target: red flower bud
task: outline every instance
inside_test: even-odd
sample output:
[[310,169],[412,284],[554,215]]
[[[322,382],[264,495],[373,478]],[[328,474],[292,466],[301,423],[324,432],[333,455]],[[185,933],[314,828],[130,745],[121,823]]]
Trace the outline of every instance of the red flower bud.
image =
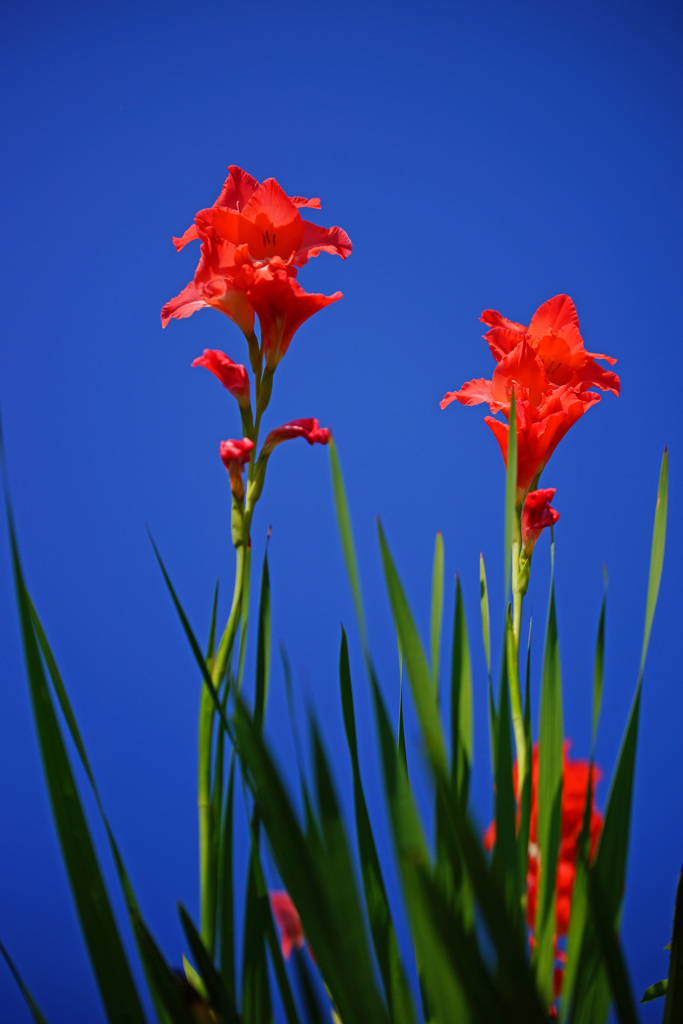
[[232,494],[238,501],[242,501],[244,497],[244,486],[242,478],[243,468],[250,458],[251,452],[254,447],[254,442],[247,438],[240,440],[229,440],[220,442],[220,456],[229,474]]
[[552,525],[559,520],[559,513],[551,507],[550,503],[554,497],[555,489],[549,488],[529,492],[524,503],[521,519],[521,528],[523,549],[526,556],[530,557],[533,551],[534,546],[543,529]]
[[215,375],[229,392],[234,396],[241,407],[246,408],[250,406],[250,385],[246,369],[243,365],[234,363],[221,350],[210,350],[206,349],[202,356],[197,358],[192,362],[192,366],[203,366]]

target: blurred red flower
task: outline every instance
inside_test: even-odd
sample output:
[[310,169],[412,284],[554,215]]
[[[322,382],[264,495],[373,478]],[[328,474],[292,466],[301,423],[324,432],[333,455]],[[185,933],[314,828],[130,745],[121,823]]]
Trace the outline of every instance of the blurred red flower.
[[305,939],[298,913],[288,893],[284,891],[270,891],[269,897],[274,918],[280,933],[282,954],[286,960],[291,954],[292,948],[299,949],[303,947]]
[[234,396],[241,407],[248,407],[250,403],[250,386],[246,368],[242,365],[235,363],[220,350],[211,350],[205,349],[201,357],[196,358],[191,365],[204,367],[214,374],[228,391]]
[[559,520],[560,514],[550,504],[555,494],[555,488],[536,490],[527,494],[524,504],[521,517],[521,533],[523,550],[527,557],[531,556],[535,544],[543,529],[552,525]]
[[465,383],[460,390],[447,393],[441,403],[443,409],[455,399],[467,406],[487,402],[493,415],[485,419],[497,438],[506,464],[509,425],[493,418],[500,411],[509,420],[512,391],[515,395],[518,452],[517,503],[521,502],[527,491],[536,484],[542,470],[559,442],[567,431],[600,396],[589,388],[595,387],[618,394],[620,387],[618,375],[600,366],[595,359],[615,360],[608,356],[586,352],[580,333],[575,305],[567,295],[558,295],[544,303],[535,313],[528,327],[506,319],[498,311],[486,310],[480,319],[491,328],[485,336],[497,365],[490,380],[476,379]]
[[[556,880],[556,930],[558,936],[565,935],[568,929],[571,909],[571,898],[576,875],[576,865],[578,854],[578,841],[581,830],[587,796],[590,767],[589,762],[581,760],[572,761],[568,756],[569,741],[565,741],[563,756],[562,796],[561,807],[561,831]],[[531,809],[527,871],[527,923],[533,932],[535,922],[538,892],[539,854],[537,829],[538,815],[537,797],[539,770],[538,743],[533,749],[532,768],[532,805]],[[601,777],[600,769],[593,765],[590,823],[589,863],[594,859],[603,822],[602,816],[593,805],[594,787]],[[496,842],[495,821],[484,834],[485,847],[490,850]],[[513,768],[514,791],[517,792],[517,764]]]

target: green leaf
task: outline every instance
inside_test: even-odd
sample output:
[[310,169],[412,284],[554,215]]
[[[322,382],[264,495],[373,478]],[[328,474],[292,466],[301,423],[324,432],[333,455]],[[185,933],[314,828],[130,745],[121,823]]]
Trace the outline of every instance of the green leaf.
[[679,1024],[683,1017],[683,871],[679,879],[675,908],[667,990],[663,1024]]
[[430,759],[436,759],[445,776],[447,769],[447,760],[438,707],[429,669],[422,645],[380,523],[378,522],[379,538],[385,577],[394,619],[404,656],[413,698]]
[[[186,980],[170,969],[166,963],[149,931],[139,915],[133,914],[133,924],[137,943],[144,961],[155,992],[171,1024],[196,1024],[196,1019],[192,1011],[193,1002],[197,995]],[[127,1020],[125,1017],[110,1017],[111,1024]]]
[[487,584],[483,553],[480,553],[479,565],[480,575],[480,604],[482,631],[482,635],[486,660],[487,669],[489,677],[491,676],[490,632],[490,619],[489,602]]
[[47,1021],[37,1005],[9,954],[2,943],[0,941],[0,954],[4,959],[28,1007],[35,1024],[47,1024]]
[[363,933],[347,933],[339,915],[342,893],[332,891],[336,882],[330,876],[327,849],[321,850],[302,830],[292,809],[289,796],[264,742],[254,728],[243,705],[238,701],[234,721],[240,755],[256,799],[280,876],[299,913],[305,933],[342,1019],[360,1024],[388,1024],[387,1013],[374,981]]
[[236,1001],[234,915],[233,843],[234,789],[235,763],[234,750],[231,755],[221,833],[221,847],[218,862],[219,867],[218,880],[218,936],[220,944],[220,973],[229,1001],[234,1005]]
[[353,775],[356,830],[366,905],[373,943],[383,982],[391,1020],[398,1024],[414,1022],[415,1018],[409,987],[401,962],[385,887],[363,790],[358,754],[347,638],[342,627],[340,654],[340,685],[343,716]]
[[505,543],[504,547],[505,569],[505,591],[504,595],[506,604],[508,599],[510,583],[512,542],[514,535],[516,508],[517,474],[517,432],[516,428],[517,420],[515,392],[512,388],[510,410],[508,418],[509,426],[507,456],[506,491],[505,500]]
[[32,621],[31,607],[23,577],[8,490],[6,486],[7,514],[17,601],[32,705],[45,777],[56,827],[80,922],[104,1007],[110,1019],[143,1024],[144,1016],[103,880],[52,701]]
[[271,621],[270,585],[267,552],[263,564],[258,623],[256,678],[254,721],[256,728],[262,731],[266,707],[270,666]]
[[652,541],[650,567],[646,605],[645,627],[640,667],[640,677],[643,675],[654,615],[658,596],[662,573],[666,532],[668,497],[668,456],[665,448],[661,466],[659,481]]
[[329,450],[334,499],[343,553],[350,583],[360,630],[363,649],[367,652],[367,637],[358,569],[350,517],[344,484],[335,443],[331,437],[328,447]]
[[451,780],[454,793],[463,809],[467,807],[470,775],[473,758],[473,705],[471,668],[469,647],[464,605],[459,577],[456,576],[456,593],[453,629],[451,671],[451,739],[452,749]]
[[230,1006],[228,996],[221,979],[213,964],[212,959],[186,909],[179,902],[178,909],[184,934],[188,943],[200,977],[205,987],[211,1006],[216,1010],[220,1010],[229,1020],[236,1021],[236,1009],[234,1005]]
[[634,1001],[629,978],[614,925],[611,909],[603,896],[597,871],[588,871],[588,887],[591,916],[602,952],[602,957],[609,980],[617,1016],[621,1024],[638,1024],[638,1017]]
[[[496,839],[492,859],[492,870],[496,875],[504,892],[509,915],[520,929],[520,934],[524,935],[524,928],[521,916],[521,902],[520,875],[517,869],[518,859],[516,828],[516,806],[513,782],[513,764],[510,709],[507,668],[508,660],[504,659],[501,670],[498,707],[495,761],[495,803]],[[507,635],[512,635],[512,623],[509,604],[507,618]]]
[[230,726],[217,691],[207,667],[200,647],[177,595],[153,538],[150,533],[150,539],[166,584],[196,661],[201,673],[203,680],[222,725],[228,735],[232,739]]
[[433,564],[432,579],[432,588],[430,630],[432,678],[435,691],[438,695],[439,683],[439,668],[444,590],[444,550],[442,533],[438,531],[436,535]]
[[272,1020],[272,1008],[261,904],[261,897],[257,883],[257,869],[254,863],[258,860],[259,826],[256,811],[251,824],[251,834],[252,838],[247,878],[246,902],[244,914],[242,981],[242,1015],[245,1021],[258,1024]]
[[563,722],[560,659],[557,628],[554,585],[551,581],[551,586],[542,676],[539,740],[538,823],[539,857],[541,865],[535,935],[537,942],[534,958],[539,986],[549,1005],[552,1000],[554,951],[556,870],[560,842],[563,758]]
[[607,575],[605,571],[605,589],[602,600],[596,644],[594,667],[593,708],[591,752],[593,757],[595,751],[602,701],[604,666],[605,630]]
[[668,987],[668,979],[664,979],[648,987],[641,998],[640,1002],[644,1003],[652,1001],[662,997],[666,995]]

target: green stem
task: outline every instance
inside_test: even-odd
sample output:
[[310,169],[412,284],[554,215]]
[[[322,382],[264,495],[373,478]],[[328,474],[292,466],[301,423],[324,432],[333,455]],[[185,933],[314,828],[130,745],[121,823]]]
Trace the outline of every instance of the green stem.
[[[198,785],[200,898],[201,935],[208,950],[213,955],[215,944],[216,896],[214,882],[215,874],[212,870],[213,830],[214,826],[211,795],[212,781],[212,744],[215,709],[212,697],[207,686],[203,685],[200,701],[199,722]],[[234,592],[228,621],[212,667],[212,680],[217,691],[220,687],[227,666],[240,618],[245,556],[244,544],[236,548],[236,567]]]
[[524,582],[520,577],[520,560],[521,542],[520,519],[517,513],[514,520],[514,535],[512,543],[512,594],[513,600],[511,637],[508,646],[508,673],[512,718],[517,753],[518,775],[518,797],[520,801],[527,760],[526,738],[524,726],[519,669],[519,650],[523,600],[526,589]]

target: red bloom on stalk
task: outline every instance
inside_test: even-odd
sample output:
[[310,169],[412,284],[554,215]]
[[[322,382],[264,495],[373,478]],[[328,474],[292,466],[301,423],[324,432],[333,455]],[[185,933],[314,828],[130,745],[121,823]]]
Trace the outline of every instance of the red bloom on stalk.
[[308,293],[296,282],[296,270],[273,260],[270,265],[259,270],[254,274],[252,283],[247,290],[248,299],[258,316],[261,329],[261,340],[266,366],[273,371],[287,351],[294,333],[303,322],[319,310],[343,297],[339,290],[330,296]]
[[250,403],[250,387],[246,368],[242,365],[234,363],[222,351],[205,349],[201,357],[196,358],[191,365],[204,367],[214,374],[228,391],[234,396],[241,407],[248,407]]
[[[514,390],[517,419],[518,474],[517,479],[517,501],[521,502],[525,494],[534,483],[562,437],[590,405],[601,398],[591,387],[619,394],[620,382],[616,374],[601,367],[595,359],[616,360],[604,355],[586,352],[579,330],[578,318],[574,304],[567,295],[558,295],[544,303],[535,313],[528,327],[509,320],[496,311],[486,309],[480,318],[491,328],[485,336],[497,365],[490,380],[478,379],[465,383],[460,390],[447,393],[441,403],[442,409],[456,399],[466,406],[486,402],[493,415],[501,411],[508,419]],[[509,425],[488,416],[486,420],[496,437],[506,461]]]
[[521,516],[521,530],[523,550],[527,557],[531,556],[535,544],[544,528],[554,525],[559,519],[560,515],[550,504],[555,494],[555,488],[536,490],[527,494]]
[[196,237],[201,241],[200,260],[194,278],[179,295],[162,308],[162,327],[172,318],[183,318],[206,306],[216,308],[231,318],[248,338],[253,333],[255,313],[259,316],[266,366],[272,371],[286,352],[295,330],[315,312],[342,297],[340,292],[328,296],[306,293],[296,281],[296,269],[321,252],[335,253],[345,259],[353,250],[348,235],[339,227],[324,228],[302,219],[299,207],[319,207],[319,201],[287,196],[272,177],[261,184],[237,167],[230,167],[230,174],[214,207],[198,211],[194,225],[179,239],[174,239],[177,250]]
[[326,428],[320,428],[318,420],[311,418],[305,418],[292,421],[271,431],[267,436],[263,445],[262,454],[267,457],[277,445],[287,440],[302,437],[311,445],[316,443],[327,444],[330,438],[330,431]]
[[299,949],[303,947],[305,939],[299,915],[289,895],[284,891],[271,891],[269,896],[274,919],[280,932],[282,955],[287,960],[291,954],[292,948]]
[[[572,894],[575,881],[578,846],[587,796],[590,771],[590,762],[580,760],[572,761],[568,756],[569,741],[565,741],[563,755],[560,845],[558,855],[555,889],[556,899],[555,906],[556,936],[567,935],[570,919]],[[532,788],[527,873],[527,922],[530,929],[534,930],[537,906],[539,873],[538,822],[538,804],[537,800],[539,772],[538,744],[533,749],[531,784]],[[593,805],[594,787],[601,777],[600,769],[593,765],[589,835],[589,863],[594,860],[603,823],[602,815]],[[489,851],[496,842],[495,821],[484,835],[484,844]],[[517,763],[513,768],[514,791],[517,792]]]
[[324,251],[337,254],[346,259],[353,248],[346,232],[337,227],[327,229],[302,219],[299,213],[300,207],[320,208],[320,200],[287,196],[275,179],[270,178],[260,184],[255,178],[232,164],[221,192],[213,207],[199,211],[192,226],[186,230],[181,239],[173,238],[177,251],[191,240],[200,237],[200,232],[210,226],[215,227],[224,239],[237,246],[245,243],[253,260],[271,259],[274,255],[301,266],[311,257]]
[[244,497],[244,487],[242,476],[244,467],[249,460],[255,443],[246,437],[241,440],[228,440],[220,442],[220,456],[229,474],[232,493],[237,500],[241,501]]

